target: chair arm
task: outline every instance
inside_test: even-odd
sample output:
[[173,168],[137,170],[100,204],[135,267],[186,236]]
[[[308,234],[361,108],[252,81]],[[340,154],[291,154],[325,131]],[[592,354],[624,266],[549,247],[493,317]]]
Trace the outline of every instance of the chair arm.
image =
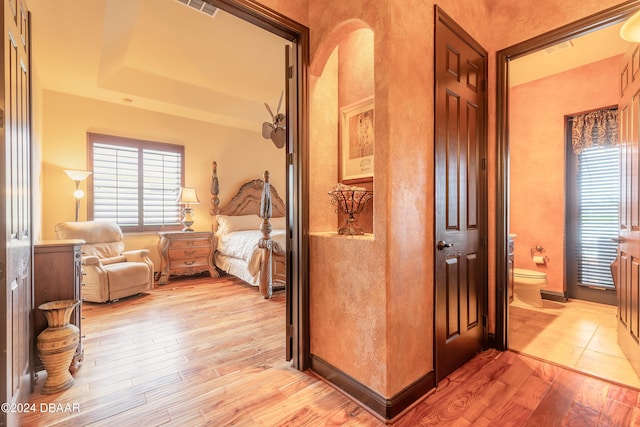
[[146,262],[149,257],[150,251],[147,249],[136,250],[126,251],[121,254],[126,258],[127,262]]
[[82,264],[88,266],[94,265],[99,266],[102,264],[100,260],[97,256],[85,256],[83,257],[82,258]]

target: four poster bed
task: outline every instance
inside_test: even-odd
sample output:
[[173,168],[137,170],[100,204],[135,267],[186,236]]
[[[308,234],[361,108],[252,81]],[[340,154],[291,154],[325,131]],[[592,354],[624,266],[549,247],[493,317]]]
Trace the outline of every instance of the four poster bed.
[[217,162],[212,162],[211,203],[210,213],[213,217],[212,228],[217,238],[217,248],[214,254],[214,263],[218,269],[233,275],[258,288],[263,298],[270,298],[273,291],[284,289],[286,282],[286,235],[285,204],[269,181],[269,171],[264,172],[264,179],[253,179],[243,184],[229,202],[220,206],[219,191],[219,182],[217,174]]

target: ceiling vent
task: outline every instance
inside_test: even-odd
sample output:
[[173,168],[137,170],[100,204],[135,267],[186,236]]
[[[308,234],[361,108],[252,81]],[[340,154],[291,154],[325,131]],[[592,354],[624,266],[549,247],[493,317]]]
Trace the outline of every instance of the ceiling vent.
[[218,8],[202,0],[176,0],[179,2],[208,15],[212,17],[214,16]]
[[549,55],[557,52],[572,48],[574,46],[571,40],[567,40],[569,41],[566,41],[544,49],[545,53]]

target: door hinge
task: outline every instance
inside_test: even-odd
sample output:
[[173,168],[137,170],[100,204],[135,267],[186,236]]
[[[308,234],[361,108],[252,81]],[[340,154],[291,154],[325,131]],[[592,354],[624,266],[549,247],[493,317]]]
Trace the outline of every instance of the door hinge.
[[480,162],[480,169],[482,170],[486,170],[487,168],[487,162],[485,158],[482,158]]
[[480,239],[480,245],[483,249],[487,247],[488,245],[488,240],[486,236],[482,236]]
[[293,165],[294,159],[294,153],[290,152],[287,156],[287,164],[289,165]]
[[294,337],[295,331],[295,329],[293,325],[288,325],[287,330],[287,337]]
[[289,66],[287,70],[287,76],[289,79],[293,78],[293,66]]
[[482,323],[483,327],[486,327],[487,325],[487,316],[485,313],[482,317]]
[[485,79],[483,79],[481,84],[481,88],[483,91],[487,91],[487,80]]

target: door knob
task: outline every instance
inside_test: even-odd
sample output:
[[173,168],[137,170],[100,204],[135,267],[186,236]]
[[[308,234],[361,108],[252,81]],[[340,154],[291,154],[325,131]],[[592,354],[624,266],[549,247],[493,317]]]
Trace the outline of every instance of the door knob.
[[445,248],[453,247],[455,245],[452,243],[448,243],[442,240],[440,241],[438,241],[437,246],[438,250],[442,250]]

